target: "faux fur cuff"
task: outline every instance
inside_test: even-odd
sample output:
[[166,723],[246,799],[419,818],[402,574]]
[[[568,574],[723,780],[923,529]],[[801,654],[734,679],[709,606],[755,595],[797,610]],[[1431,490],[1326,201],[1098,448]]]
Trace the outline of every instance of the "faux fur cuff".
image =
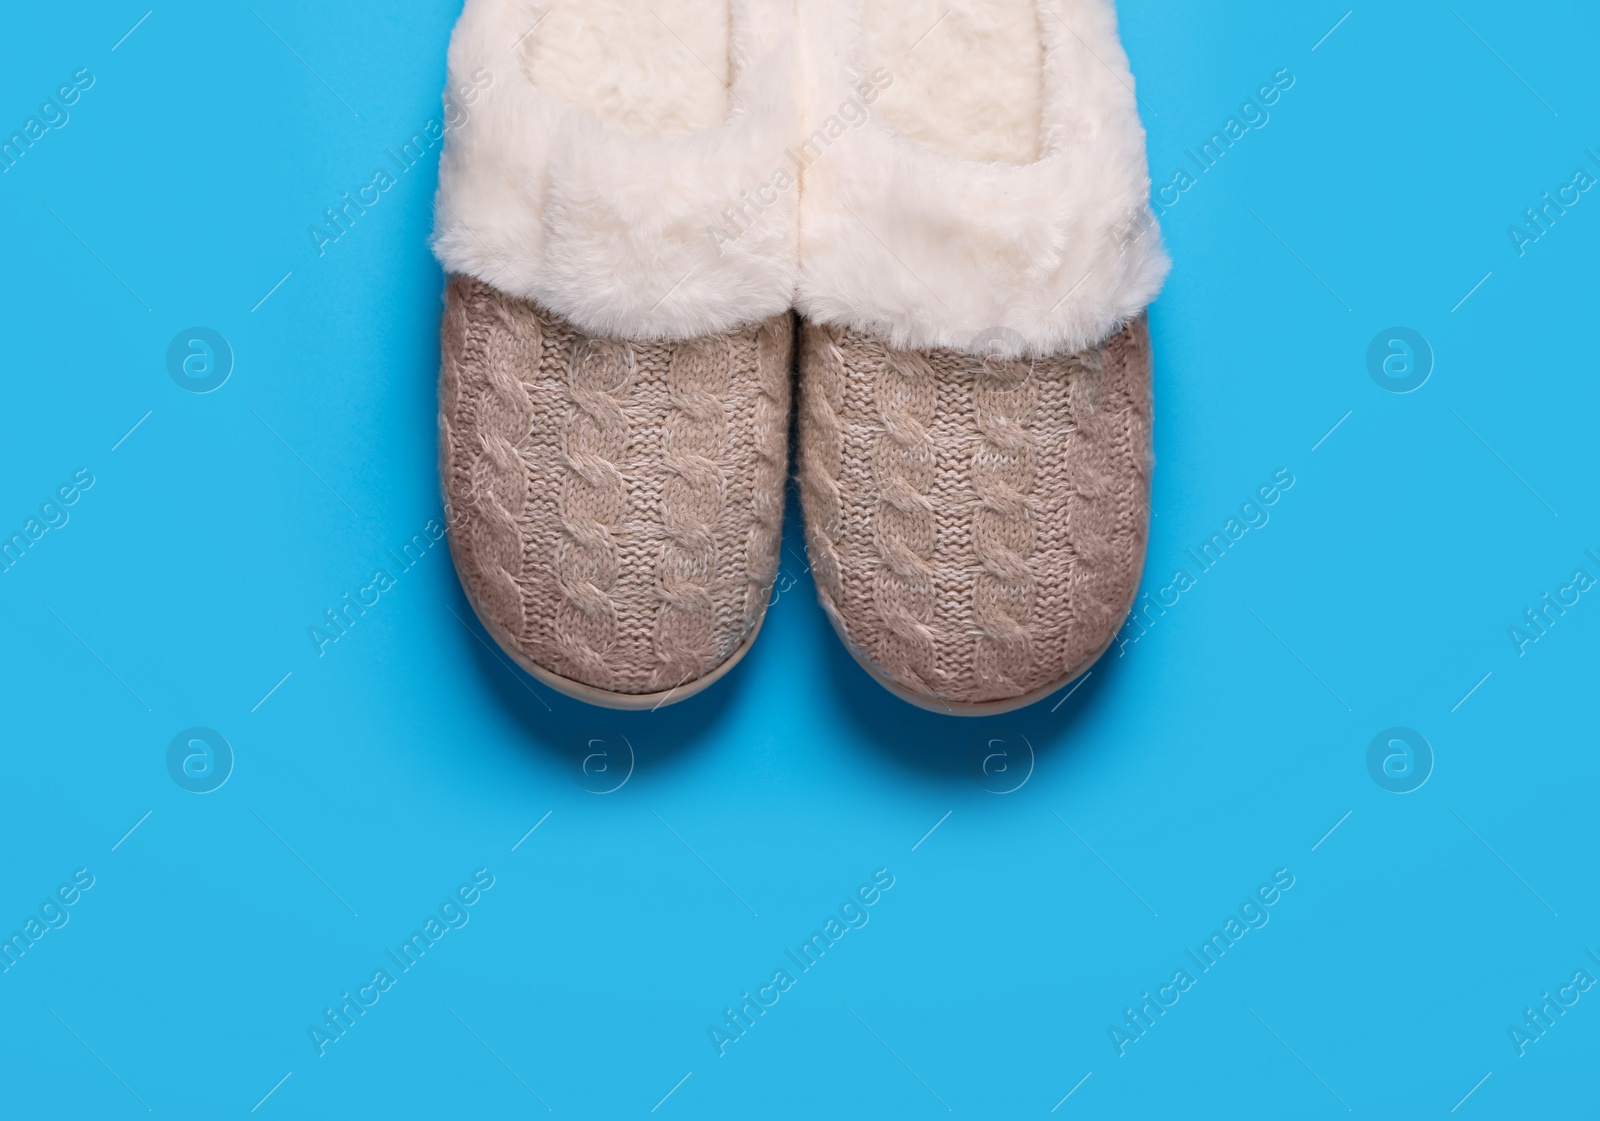
[[[807,0],[801,20],[814,70],[808,100],[801,206],[801,272],[797,307],[811,319],[879,335],[896,347],[944,347],[981,354],[997,344],[1037,355],[1082,349],[1102,342],[1139,313],[1158,292],[1169,266],[1147,203],[1149,187],[1143,131],[1111,0],[1038,0],[1037,21],[1043,44],[1042,158],[1029,165],[984,163],[943,155],[909,139],[873,117],[867,106],[895,77],[890,67],[866,71],[859,0]],[[949,81],[983,81],[981,75],[951,74]]]
[[[537,301],[590,333],[644,339],[678,339],[725,331],[778,314],[791,306],[797,274],[797,191],[773,176],[789,165],[785,154],[798,130],[792,0],[731,0],[729,116],[724,125],[676,139],[628,139],[591,115],[540,92],[529,75],[528,37],[545,13],[527,0],[468,0],[449,47],[450,90],[481,88],[470,106],[456,106],[441,164],[434,249],[446,270],[475,277],[511,295]],[[585,38],[570,49],[596,51],[594,71],[602,70],[604,42]],[[663,33],[662,51],[688,49]],[[566,70],[581,73],[583,60],[576,58]],[[749,205],[758,188],[765,191],[759,205]]]

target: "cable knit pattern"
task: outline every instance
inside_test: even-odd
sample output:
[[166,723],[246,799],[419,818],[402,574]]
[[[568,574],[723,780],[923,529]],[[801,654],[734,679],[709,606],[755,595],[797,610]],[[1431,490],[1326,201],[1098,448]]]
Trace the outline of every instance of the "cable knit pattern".
[[1032,497],[1038,469],[1032,426],[1037,403],[1033,360],[991,358],[981,359],[973,375],[972,398],[975,427],[981,440],[972,455],[970,480],[977,500],[972,509],[972,551],[981,568],[974,578],[972,607],[980,632],[973,650],[973,674],[982,694],[998,696],[1019,693],[1032,668],[1033,642],[1028,628],[1036,592],[1036,579],[1029,562],[1035,547],[1035,509]]
[[636,358],[627,343],[581,337],[574,341],[566,360],[566,423],[563,429],[562,460],[565,466],[558,510],[562,530],[554,556],[553,573],[563,599],[557,607],[554,633],[568,673],[578,680],[589,681],[605,676],[607,656],[616,637],[619,610],[612,598],[620,567],[617,537],[628,515],[628,491],[618,465],[626,453],[629,425],[621,404],[633,379]]
[[842,475],[844,470],[844,427],[841,415],[845,400],[846,359],[842,347],[844,330],[806,324],[802,333],[800,390],[802,435],[797,456],[810,561],[821,604],[838,627],[843,623],[837,618],[835,605],[843,598],[839,546],[844,527]]
[[805,323],[802,333],[800,443],[802,497],[820,600],[854,654],[881,676],[933,706],[1003,705],[1045,693],[1086,669],[1112,640],[1136,593],[1147,539],[1151,446],[1150,350],[1143,317],[1090,351],[1019,360],[974,357],[952,350],[901,351],[851,329]]
[[761,622],[775,570],[782,516],[793,321],[789,313],[727,333],[679,342],[644,342],[591,337],[536,303],[513,298],[471,278],[453,278],[447,293],[441,381],[441,466],[456,566],[471,601],[493,636],[526,667],[559,688],[576,684],[608,693],[644,697],[693,683],[729,661]]
[[[523,633],[526,611],[518,581],[526,562],[526,544],[518,521],[528,490],[527,470],[518,447],[531,419],[531,405],[524,386],[506,372],[539,351],[542,337],[538,319],[506,306],[475,305],[463,300],[452,304],[443,332],[446,340],[441,399],[442,456],[451,494],[449,521],[475,558],[484,601],[514,635]],[[462,391],[468,367],[484,370],[488,375],[479,388]]]
[[715,606],[711,593],[717,562],[717,544],[710,529],[723,507],[728,480],[719,464],[727,419],[719,396],[726,392],[731,365],[730,344],[721,339],[678,346],[668,364],[668,393],[671,406],[664,429],[663,464],[668,473],[662,489],[660,516],[667,535],[658,560],[659,607],[656,630],[657,688],[673,688],[705,671],[715,656]]
[[936,452],[929,431],[939,399],[933,371],[921,355],[881,348],[876,360],[876,401],[881,429],[872,449],[872,471],[878,495],[874,517],[874,539],[879,559],[872,576],[873,608],[885,633],[886,657],[900,668],[906,683],[923,692],[936,692],[939,684],[932,626],[934,603],[934,573],[931,563],[936,541],[935,513],[927,493],[933,482]]
[[744,609],[745,627],[752,628],[765,612],[780,562],[784,491],[788,468],[788,421],[791,397],[794,335],[791,320],[786,318],[765,324],[757,336],[759,393],[755,401],[754,429],[758,433],[757,460],[754,479],[753,516],[746,543],[748,573]]

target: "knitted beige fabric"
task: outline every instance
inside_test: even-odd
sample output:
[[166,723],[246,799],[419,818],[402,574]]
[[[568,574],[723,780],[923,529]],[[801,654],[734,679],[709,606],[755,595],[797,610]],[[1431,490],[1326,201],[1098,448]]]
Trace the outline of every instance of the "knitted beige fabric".
[[800,477],[808,543],[822,607],[857,659],[907,699],[933,709],[998,711],[1037,699],[1083,671],[1110,644],[1137,591],[1147,538],[1151,443],[1151,362],[1147,324],[1142,317],[1093,350],[1038,359],[975,358],[952,350],[902,351],[852,329],[803,323],[801,343]]
[[513,298],[474,279],[456,277],[447,290],[440,399],[441,465],[456,566],[471,601],[495,638],[543,681],[593,701],[617,694],[618,707],[642,707],[652,693],[683,696],[741,652],[762,621],[777,566],[786,473],[793,330],[790,312],[734,331],[680,342],[643,342],[591,337],[535,303]]

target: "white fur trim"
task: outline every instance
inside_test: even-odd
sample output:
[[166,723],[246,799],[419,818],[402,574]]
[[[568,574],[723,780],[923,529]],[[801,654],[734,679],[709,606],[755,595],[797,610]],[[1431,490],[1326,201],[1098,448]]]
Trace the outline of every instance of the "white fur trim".
[[[792,0],[726,0],[729,12],[730,111],[724,125],[671,138],[637,139],[538,89],[528,72],[532,55],[525,38],[544,10],[527,0],[468,0],[449,47],[450,90],[470,89],[481,72],[493,78],[471,104],[455,104],[441,165],[433,249],[447,270],[476,277],[514,296],[534,299],[594,334],[647,339],[695,337],[764,319],[791,306],[796,281],[798,190],[777,186],[793,169],[784,154],[799,131]],[[606,73],[607,44],[593,36],[574,39],[572,51],[592,53],[591,73]],[[645,15],[629,33],[659,35],[661,52],[689,49]],[[582,74],[581,58],[562,72]]]
[[[1101,342],[1142,311],[1158,292],[1169,266],[1147,203],[1149,186],[1142,126],[1111,0],[1038,0],[1037,31],[1043,39],[1042,157],[1027,166],[977,162],[935,152],[871,117],[851,124],[872,88],[862,48],[860,0],[807,0],[801,19],[813,77],[807,99],[808,156],[822,148],[804,172],[801,196],[801,275],[797,307],[811,319],[871,332],[901,347],[946,347],[980,354],[999,341],[1036,355],[1077,350]],[[949,74],[951,82],[983,81],[979,74]]]

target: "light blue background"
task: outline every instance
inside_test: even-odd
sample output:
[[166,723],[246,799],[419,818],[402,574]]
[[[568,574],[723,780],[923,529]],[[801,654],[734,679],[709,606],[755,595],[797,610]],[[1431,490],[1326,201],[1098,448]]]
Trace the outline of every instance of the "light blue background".
[[[439,111],[447,37],[460,3],[164,2],[114,50],[145,4],[11,5],[1,20],[0,130],[9,133],[80,66],[96,85],[0,182],[4,394],[0,526],[8,536],[81,467],[96,484],[0,581],[4,713],[0,933],[14,928],[78,867],[96,884],[0,982],[0,1113],[92,1117],[529,1116],[660,1117],[1177,1116],[1584,1116],[1595,1112],[1600,990],[1584,997],[1520,1058],[1507,1029],[1599,952],[1594,695],[1600,594],[1591,592],[1520,656],[1507,630],[1600,550],[1594,450],[1597,191],[1519,257],[1506,229],[1600,150],[1592,58],[1600,17],[1576,0],[1514,10],[1482,0],[1359,6],[1338,4],[1121,3],[1159,185],[1279,67],[1297,84],[1163,219],[1176,268],[1154,310],[1158,463],[1146,588],[1152,593],[1280,467],[1296,485],[1142,640],[1108,656],[1070,699],[984,722],[935,718],[893,700],[851,663],[817,609],[792,501],[780,596],[745,664],[702,698],[650,715],[614,715],[555,696],[489,653],[440,545],[321,657],[306,630],[439,513],[434,385],[442,276],[426,248],[437,157],[414,169],[319,260],[305,229]],[[471,914],[319,1058],[307,1031],[478,868],[497,877]],[[896,882],[854,930],[719,1059],[707,1031],[878,868]],[[1296,886],[1122,1058],[1108,1030],[1279,867]],[[186,393],[167,374],[168,341],[195,324],[221,331],[237,355],[231,379],[212,395]],[[1422,332],[1437,356],[1431,380],[1408,396],[1375,385],[1365,359],[1374,335],[1399,324]],[[227,784],[200,797],[168,777],[167,743],[195,724],[220,730],[238,756]],[[1427,737],[1437,765],[1421,790],[1397,796],[1368,776],[1368,741],[1397,724]],[[579,784],[583,756],[607,749],[625,770],[627,740],[638,761],[625,787],[601,797]],[[1014,769],[986,779],[981,762],[1000,751]]]

